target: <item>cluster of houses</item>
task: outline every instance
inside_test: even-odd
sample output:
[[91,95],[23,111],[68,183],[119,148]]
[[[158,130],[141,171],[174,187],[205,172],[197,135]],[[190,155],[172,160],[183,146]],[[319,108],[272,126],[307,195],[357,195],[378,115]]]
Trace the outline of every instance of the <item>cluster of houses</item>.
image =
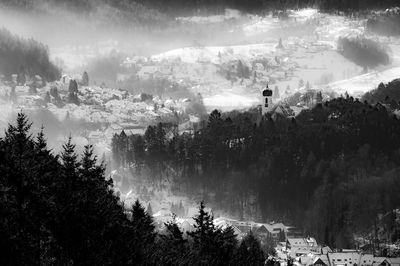
[[191,101],[187,98],[183,98],[175,100],[171,99],[162,99],[156,96],[149,99],[142,99],[141,95],[133,95],[123,90],[109,88],[105,88],[100,86],[79,86],[77,95],[80,104],[68,103],[67,99],[69,91],[69,83],[76,78],[67,75],[63,75],[60,80],[32,88],[29,84],[8,83],[0,80],[0,97],[7,101],[13,102],[14,109],[19,110],[36,110],[41,108],[45,108],[61,121],[69,120],[82,121],[96,125],[95,129],[79,133],[75,132],[87,139],[89,143],[94,144],[102,142],[106,143],[110,143],[113,135],[124,130],[126,134],[144,134],[149,125],[161,122],[179,124],[178,130],[182,132],[193,131],[195,126],[199,119],[194,115],[186,115],[187,108],[191,105]]
[[276,248],[277,252],[277,256],[281,262],[289,262],[286,264],[292,264],[298,266],[400,266],[400,257],[386,256],[376,256],[371,252],[367,252],[360,250],[336,250],[332,251],[329,247],[325,246],[319,245],[314,238],[309,237],[305,238],[287,238],[285,242],[279,242]]
[[[331,48],[328,44],[297,38],[291,38],[286,43],[272,41],[258,45],[250,45],[223,47],[189,47],[173,50],[162,54],[149,57],[136,56],[126,58],[121,65],[122,73],[117,76],[119,81],[133,78],[133,80],[168,80],[192,88],[193,92],[198,92],[210,99],[220,91],[228,90],[234,92],[243,90],[251,92],[262,91],[265,85],[275,86],[274,101],[280,101],[296,92],[286,85],[299,78],[295,73],[301,67],[296,60],[299,48],[306,49],[308,53],[318,53]],[[292,117],[298,114],[301,110],[309,108],[301,99],[292,106],[285,103],[275,106],[273,112],[287,117]],[[280,88],[284,83],[286,88]]]
[[[214,218],[214,225],[223,229],[229,226],[233,229],[238,239],[242,239],[247,234],[251,231],[263,241],[267,239],[272,239],[277,244],[288,239],[301,236],[301,233],[296,227],[288,226],[280,222],[263,223],[259,223],[252,221],[242,221],[224,217]],[[193,207],[186,209],[184,217],[176,217],[175,220],[178,225],[184,233],[194,230],[194,226],[195,222],[193,218],[197,215],[198,209]],[[171,221],[174,214],[167,208],[162,208],[161,210],[153,214],[154,221],[158,230],[163,231],[165,222]],[[206,207],[206,211],[212,214],[212,210]],[[316,246],[316,242],[314,238],[314,242]]]
[[343,250],[341,251],[336,251],[334,252],[330,251],[321,254],[313,253],[295,258],[293,265],[302,266],[400,266],[400,257],[378,257],[371,254],[365,254],[360,252],[356,250]]
[[332,251],[329,247],[325,246],[319,245],[315,239],[311,237],[301,238],[292,238],[288,237],[285,242],[279,242],[276,247],[278,260],[284,264],[286,263],[298,266],[400,266],[400,257],[388,257],[376,256],[371,253],[365,252],[358,250],[336,250]]
[[165,61],[159,62],[154,62],[149,58],[141,56],[136,56],[132,57],[127,57],[120,65],[123,70],[122,73],[117,73],[117,82],[122,82],[132,77],[133,74],[135,74],[137,78],[144,80],[153,79],[162,79],[160,78],[170,79],[174,73],[174,62]]
[[[260,239],[261,243],[265,243],[268,239],[272,239],[276,246],[276,255],[273,260],[283,266],[291,265],[300,266],[400,266],[400,257],[387,257],[375,256],[370,253],[357,250],[331,250],[329,247],[318,244],[315,238],[302,236],[302,233],[297,228],[280,223],[270,222],[272,223],[259,223],[251,221],[241,221],[228,218],[220,217],[213,220],[215,225],[223,229],[228,226],[232,227],[239,240],[251,231],[256,236]],[[173,220],[173,214],[169,209],[164,208],[153,215],[157,230],[162,232],[165,228],[164,223]],[[195,222],[193,218],[188,218],[176,217],[175,220],[181,230],[185,233],[195,230],[194,226]],[[185,217],[195,216],[197,210],[194,208],[186,210]],[[205,210],[212,213],[211,209]]]
[[276,81],[287,80],[292,76],[295,69],[300,66],[291,60],[288,55],[293,50],[289,47],[284,50],[276,50],[273,54],[269,54],[259,51],[254,55],[249,58],[236,54],[228,48],[222,48],[216,51],[205,48],[202,52],[200,47],[190,55],[191,60],[185,60],[186,56],[185,51],[177,55],[160,59],[156,57],[152,58],[148,58],[139,56],[129,57],[120,65],[124,71],[118,74],[117,81],[122,81],[133,76],[139,79],[145,80],[150,78],[159,79],[163,78],[173,81],[184,80],[188,80],[195,83],[210,82],[207,77],[214,80],[214,74],[218,73],[228,80],[245,78],[251,80],[254,86],[256,82],[263,83],[268,82],[272,84]]

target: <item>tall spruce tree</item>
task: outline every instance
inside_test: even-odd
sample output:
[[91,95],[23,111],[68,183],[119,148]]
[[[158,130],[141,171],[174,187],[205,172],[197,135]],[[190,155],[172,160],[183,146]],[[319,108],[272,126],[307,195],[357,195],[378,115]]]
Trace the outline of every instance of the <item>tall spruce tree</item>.
[[78,93],[78,85],[76,81],[72,79],[71,79],[69,83],[69,86],[68,91],[71,93]]
[[136,233],[135,238],[137,245],[136,249],[134,251],[135,256],[139,262],[143,263],[149,260],[149,261],[153,259],[154,242],[156,237],[155,228],[152,218],[145,210],[143,206],[140,203],[137,199],[132,206],[131,211],[131,223]]
[[211,214],[205,211],[205,206],[203,202],[200,202],[199,211],[198,215],[194,218],[195,222],[194,226],[195,230],[191,232],[188,232],[188,236],[190,236],[193,242],[192,248],[192,252],[194,256],[198,261],[198,265],[222,265],[223,261],[226,260],[226,256],[220,256],[223,251],[224,241],[221,229],[216,227],[213,222],[213,218]]
[[5,252],[0,258],[0,265],[36,265],[40,264],[51,265],[151,265],[155,234],[149,217],[139,210],[135,212],[134,221],[128,218],[122,205],[112,189],[112,181],[104,179],[104,169],[102,165],[97,165],[96,159],[90,146],[86,146],[80,162],[70,138],[64,146],[60,157],[52,154],[47,145],[42,129],[34,139],[29,133],[30,123],[22,112],[17,119],[17,124],[9,126],[4,138],[0,141],[0,249]]
[[265,256],[260,243],[259,239],[254,235],[252,231],[250,231],[243,239],[242,241],[246,243],[248,253],[247,256],[247,265],[252,265],[256,266],[260,265],[264,265],[265,260]]
[[166,233],[161,235],[158,242],[160,249],[159,251],[163,251],[157,253],[157,264],[162,265],[189,265],[193,261],[190,252],[188,240],[183,237],[183,233],[180,229],[176,222],[176,218],[174,215],[172,220],[164,224],[166,229]]
[[245,241],[241,241],[240,245],[235,254],[233,258],[233,265],[242,266],[246,266],[250,264],[248,264],[249,254],[248,247]]
[[84,86],[88,86],[89,84],[89,77],[87,72],[85,70],[82,76],[82,85]]

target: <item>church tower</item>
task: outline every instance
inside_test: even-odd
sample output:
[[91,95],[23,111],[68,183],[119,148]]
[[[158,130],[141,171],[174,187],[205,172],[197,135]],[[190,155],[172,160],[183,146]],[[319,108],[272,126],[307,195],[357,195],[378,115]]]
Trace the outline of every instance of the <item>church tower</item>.
[[263,91],[262,94],[263,98],[262,109],[262,115],[264,115],[269,112],[272,111],[273,106],[272,97],[273,93],[272,90],[269,89],[268,85],[268,83],[266,87]]

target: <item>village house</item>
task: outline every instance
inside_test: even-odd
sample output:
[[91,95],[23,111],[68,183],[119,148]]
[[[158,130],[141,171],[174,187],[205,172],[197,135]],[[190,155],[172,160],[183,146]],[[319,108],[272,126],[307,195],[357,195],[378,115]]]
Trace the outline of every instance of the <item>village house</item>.
[[282,116],[288,118],[294,117],[295,116],[295,112],[294,111],[289,105],[285,104],[279,104],[275,106],[274,106],[272,110],[272,117],[275,121],[278,116]]
[[30,86],[39,87],[43,87],[45,85],[45,81],[43,79],[40,75],[35,75],[32,79],[31,81],[33,82],[30,84],[29,83]]
[[233,220],[225,218],[215,218],[214,221],[215,226],[220,227],[218,228],[224,229],[228,227],[229,226],[233,229],[234,233],[237,237],[237,239],[241,240],[246,234],[247,233],[242,232],[237,226],[232,223]]
[[16,95],[20,96],[21,95],[25,95],[29,94],[29,87],[27,86],[17,86],[16,85],[15,90]]
[[323,260],[322,257],[315,257],[311,264],[309,265],[312,266],[329,266],[326,263],[327,260]]
[[99,131],[99,130],[95,131],[91,131],[88,135],[88,140],[90,144],[95,144],[104,139],[104,133]]
[[[355,264],[359,265],[360,261],[360,254],[357,252],[333,252],[328,254],[329,265],[336,266],[349,266]],[[365,264],[361,265],[359,266],[365,266],[363,265]]]
[[258,236],[261,241],[264,242],[269,238],[273,239],[276,244],[279,240],[279,237],[274,237],[274,232],[272,226],[268,224],[262,224],[261,226],[257,225],[255,227],[254,226],[252,230],[256,236]]
[[179,228],[185,233],[194,231],[195,227],[194,229],[194,220],[192,219],[182,219],[184,220],[180,223],[178,223]]
[[21,106],[25,106],[24,110],[25,109],[28,107],[32,107],[41,105],[42,101],[42,98],[38,95],[23,95],[18,97],[18,104]]
[[354,251],[350,251],[332,252],[328,252],[326,255],[328,261],[327,265],[330,266],[400,266],[400,258],[375,257],[374,255],[370,254],[363,254],[358,251]]
[[146,57],[138,56],[133,56],[132,58],[128,57],[122,62],[121,66],[127,68],[131,68],[136,66],[140,66],[142,63],[146,63],[147,62],[147,58]]
[[158,67],[154,65],[149,65],[151,66],[144,66],[137,72],[137,76],[142,79],[148,79],[153,76],[156,71],[158,71]]
[[400,258],[398,257],[394,258],[380,257],[374,257],[372,266],[400,266]]
[[195,132],[195,128],[194,123],[192,123],[189,119],[188,121],[181,123],[178,125],[178,130],[179,134],[188,133],[193,134]]
[[159,66],[158,71],[164,76],[168,76],[173,74],[174,68],[172,64],[166,63],[164,63]]
[[326,254],[324,255],[320,255],[308,254],[298,258],[298,264],[306,266],[330,266],[328,258]]
[[160,78],[167,78],[171,75],[173,71],[173,67],[168,65],[159,65],[161,66],[153,65],[147,65],[143,67],[137,72],[137,76],[141,79]]
[[70,81],[74,79],[68,75],[64,74],[61,78],[60,81],[62,84],[69,85]]
[[286,242],[286,250],[288,251],[288,255],[293,258],[310,253],[315,253],[319,252],[319,248],[317,242],[314,238],[309,237],[307,238],[288,238]]
[[306,254],[297,258],[297,260],[299,265],[308,266],[400,266],[400,258],[375,257],[371,254],[363,254],[358,251],[350,250],[349,251],[333,252],[331,251],[325,254]]
[[283,237],[284,235],[286,240],[286,234],[289,228],[282,223],[270,223],[270,225],[272,229],[272,237],[277,240],[279,240],[280,237],[283,233]]
[[131,79],[132,74],[118,73],[117,72],[116,78],[116,82],[119,83],[123,82],[129,79],[130,77]]
[[262,63],[255,63],[252,69],[254,71],[263,72],[265,69]]

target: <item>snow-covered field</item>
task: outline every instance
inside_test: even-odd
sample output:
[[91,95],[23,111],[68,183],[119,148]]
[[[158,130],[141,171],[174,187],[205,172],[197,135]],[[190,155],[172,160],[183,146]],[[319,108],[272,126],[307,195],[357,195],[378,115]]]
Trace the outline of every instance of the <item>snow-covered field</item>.
[[151,58],[156,61],[169,60],[174,60],[179,59],[183,62],[188,63],[210,63],[217,64],[222,63],[221,59],[218,55],[222,53],[227,55],[231,59],[241,59],[248,60],[261,55],[276,53],[276,43],[264,43],[260,44],[239,45],[231,46],[218,46],[196,47],[188,47],[176,49],[152,56]]
[[395,79],[400,78],[400,66],[395,67],[391,67],[387,69],[382,70],[378,70],[368,73],[360,75],[347,79],[335,82],[328,84],[327,88],[333,89],[335,91],[339,94],[343,94],[347,91],[351,95],[356,96],[354,97],[359,97],[366,92],[371,90],[377,88],[380,82],[387,83]]
[[253,94],[248,95],[240,94],[229,92],[220,92],[222,93],[208,97],[204,98],[204,104],[207,106],[208,110],[218,109],[221,110],[226,110],[243,109],[260,104],[260,100],[258,96]]

